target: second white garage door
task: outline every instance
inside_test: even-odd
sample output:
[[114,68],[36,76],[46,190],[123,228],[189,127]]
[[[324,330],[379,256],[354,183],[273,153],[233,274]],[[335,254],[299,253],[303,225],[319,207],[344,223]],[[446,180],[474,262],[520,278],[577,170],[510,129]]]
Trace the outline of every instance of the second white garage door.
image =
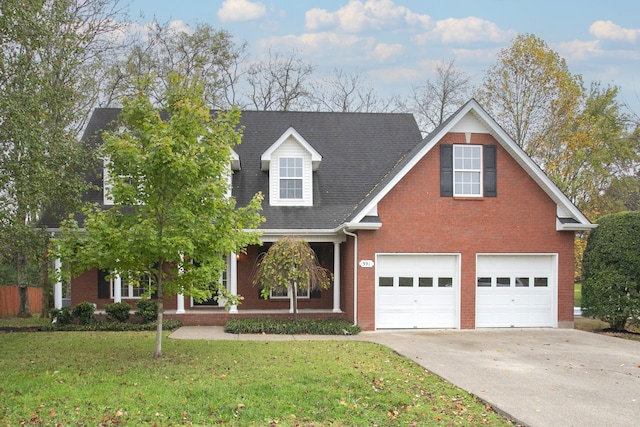
[[376,270],[376,328],[457,328],[457,293],[459,288],[458,269],[458,255],[393,254],[377,255]]
[[476,319],[476,327],[556,327],[556,310],[554,309],[556,302],[557,284],[556,273],[557,257],[553,255],[477,255]]

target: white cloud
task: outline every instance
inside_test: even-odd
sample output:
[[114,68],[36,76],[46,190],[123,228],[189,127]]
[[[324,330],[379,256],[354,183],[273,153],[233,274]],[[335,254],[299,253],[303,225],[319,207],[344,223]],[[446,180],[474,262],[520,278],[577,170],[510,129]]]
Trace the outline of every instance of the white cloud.
[[610,21],[605,21],[601,20],[595,22],[590,26],[589,31],[592,35],[599,39],[603,39],[617,41],[624,41],[634,43],[640,36],[640,29],[630,29],[624,28]]
[[231,22],[255,20],[264,17],[266,14],[266,8],[264,4],[259,2],[252,2],[248,0],[225,0],[217,13],[221,22]]
[[425,44],[431,40],[439,40],[444,43],[460,43],[483,42],[503,42],[509,40],[514,37],[516,33],[511,30],[502,30],[494,23],[475,17],[469,17],[461,19],[450,18],[437,21],[434,28],[427,32],[413,38],[419,44]]
[[378,62],[386,62],[392,59],[402,55],[405,51],[405,47],[401,44],[394,44],[378,43],[373,50],[371,54]]
[[325,32],[320,33],[307,33],[299,35],[291,35],[262,39],[259,43],[262,50],[274,47],[281,47],[287,50],[293,49],[315,55],[319,55],[337,50],[342,52],[353,51],[372,50],[375,45],[373,38],[365,38],[353,35],[348,35]]
[[333,13],[325,9],[315,8],[306,12],[305,24],[308,31],[319,31],[330,28],[336,28],[341,31],[352,33],[357,33],[372,30],[406,28],[407,26],[425,28],[430,24],[431,18],[427,15],[416,14],[406,7],[395,5],[392,0],[353,0]]
[[599,41],[585,41],[575,40],[571,41],[558,43],[555,48],[561,56],[567,59],[571,59],[580,60],[590,58],[596,56],[600,56],[603,52],[599,45],[600,45]]
[[178,20],[170,22],[169,26],[170,30],[179,33],[179,32],[183,32],[188,34],[192,34],[193,30],[184,22],[180,20]]

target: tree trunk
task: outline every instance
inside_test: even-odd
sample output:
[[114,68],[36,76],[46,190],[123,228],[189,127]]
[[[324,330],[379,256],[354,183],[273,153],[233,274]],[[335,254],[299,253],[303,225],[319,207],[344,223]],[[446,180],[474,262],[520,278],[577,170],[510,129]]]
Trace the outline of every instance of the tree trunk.
[[21,318],[26,318],[31,317],[30,306],[28,296],[28,288],[26,284],[26,262],[24,256],[19,253],[16,268],[16,280],[18,288],[19,306],[18,312],[17,316]]
[[292,291],[293,305],[293,315],[294,321],[298,321],[297,299],[297,288],[294,283],[294,285],[290,287],[291,293]]
[[32,317],[30,310],[30,306],[28,296],[28,287],[25,285],[18,285],[19,306],[19,310],[17,316],[21,318],[27,318]]
[[162,345],[163,323],[163,310],[164,312],[163,303],[162,274],[162,270],[163,266],[161,262],[160,267],[160,271],[157,277],[157,302],[158,306],[157,321],[156,335],[155,348],[153,359],[156,360],[162,358]]

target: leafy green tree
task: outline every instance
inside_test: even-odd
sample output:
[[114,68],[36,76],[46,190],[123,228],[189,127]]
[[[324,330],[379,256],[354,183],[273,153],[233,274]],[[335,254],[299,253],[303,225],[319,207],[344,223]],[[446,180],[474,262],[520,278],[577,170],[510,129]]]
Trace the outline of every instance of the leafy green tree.
[[318,264],[316,255],[309,243],[303,240],[287,237],[275,242],[259,261],[253,284],[261,287],[261,295],[264,299],[268,299],[272,290],[279,291],[288,290],[293,306],[294,319],[297,319],[297,290],[309,290],[327,289],[332,283],[332,273]]
[[[158,301],[157,330],[154,358],[161,358],[163,299],[180,292],[199,301],[211,298],[215,292],[225,298],[228,306],[238,303],[239,297],[230,294],[218,281],[226,266],[224,255],[242,252],[247,245],[259,242],[259,233],[244,231],[258,228],[263,219],[260,214],[262,195],[258,193],[246,207],[237,207],[234,198],[230,197],[231,149],[242,140],[237,127],[240,111],[219,112],[213,117],[205,104],[202,85],[179,74],[172,74],[163,103],[168,118],[163,120],[160,109],[154,107],[148,92],[142,91],[140,95],[125,100],[118,128],[103,135],[104,143],[102,149],[111,186],[110,192],[115,207],[104,210],[96,205],[85,212],[84,233],[80,233],[74,221],[70,220],[64,237],[59,242],[61,259],[73,268],[72,274],[97,266],[120,274],[132,283],[141,282],[147,277],[152,278],[149,293],[156,292]],[[212,290],[211,283],[218,285]]]
[[624,212],[606,215],[599,219],[597,229],[591,231],[584,254],[582,269],[583,282],[582,287],[582,305],[583,315],[600,319],[610,324],[611,328],[615,330],[624,330],[628,319],[638,319],[640,315],[640,212]]
[[511,46],[501,51],[496,64],[487,71],[476,96],[485,109],[497,120],[524,151],[544,168],[559,134],[575,117],[583,90],[581,77],[570,73],[565,61],[541,39],[531,34],[517,35]]
[[199,23],[191,34],[170,25],[154,22],[144,34],[138,34],[128,43],[124,55],[117,57],[108,65],[101,104],[107,106],[121,104],[123,98],[133,95],[138,89],[134,83],[136,76],[149,75],[147,91],[155,104],[162,105],[164,94],[170,84],[170,75],[177,71],[191,78],[197,78],[201,80],[205,100],[210,107],[216,109],[225,109],[237,104],[234,92],[238,83],[238,65],[243,57],[246,44],[236,44],[231,34],[222,30],[216,30],[208,24]]
[[[96,92],[95,73],[88,73],[99,54],[108,48],[103,36],[113,29],[112,21],[116,0],[37,0],[26,2],[22,0],[3,0],[0,4],[0,239],[5,247],[0,256],[0,262],[8,263],[14,271],[20,297],[20,316],[30,316],[26,287],[48,283],[46,250],[49,236],[40,225],[45,213],[63,213],[70,210],[78,203],[85,184],[81,166],[85,163],[83,149],[76,137]],[[43,314],[48,311],[47,301],[43,305]],[[42,294],[46,297],[49,293],[46,288]]]

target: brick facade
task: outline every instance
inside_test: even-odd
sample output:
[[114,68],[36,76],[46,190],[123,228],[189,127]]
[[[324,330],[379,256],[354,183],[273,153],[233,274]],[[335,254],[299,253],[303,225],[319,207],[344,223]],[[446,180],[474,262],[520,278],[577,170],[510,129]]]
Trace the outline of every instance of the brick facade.
[[[378,204],[378,213],[383,225],[378,231],[362,231],[358,233],[358,258],[374,260],[376,253],[461,253],[460,328],[475,328],[476,253],[557,253],[559,261],[558,282],[558,322],[573,322],[573,232],[556,232],[556,205],[502,147],[489,134],[472,134],[471,144],[497,144],[498,196],[494,198],[457,198],[440,196],[440,162],[438,146],[434,147]],[[365,330],[374,329],[375,309],[375,268],[358,268],[358,323]],[[465,144],[465,134],[449,133],[439,143]]]

